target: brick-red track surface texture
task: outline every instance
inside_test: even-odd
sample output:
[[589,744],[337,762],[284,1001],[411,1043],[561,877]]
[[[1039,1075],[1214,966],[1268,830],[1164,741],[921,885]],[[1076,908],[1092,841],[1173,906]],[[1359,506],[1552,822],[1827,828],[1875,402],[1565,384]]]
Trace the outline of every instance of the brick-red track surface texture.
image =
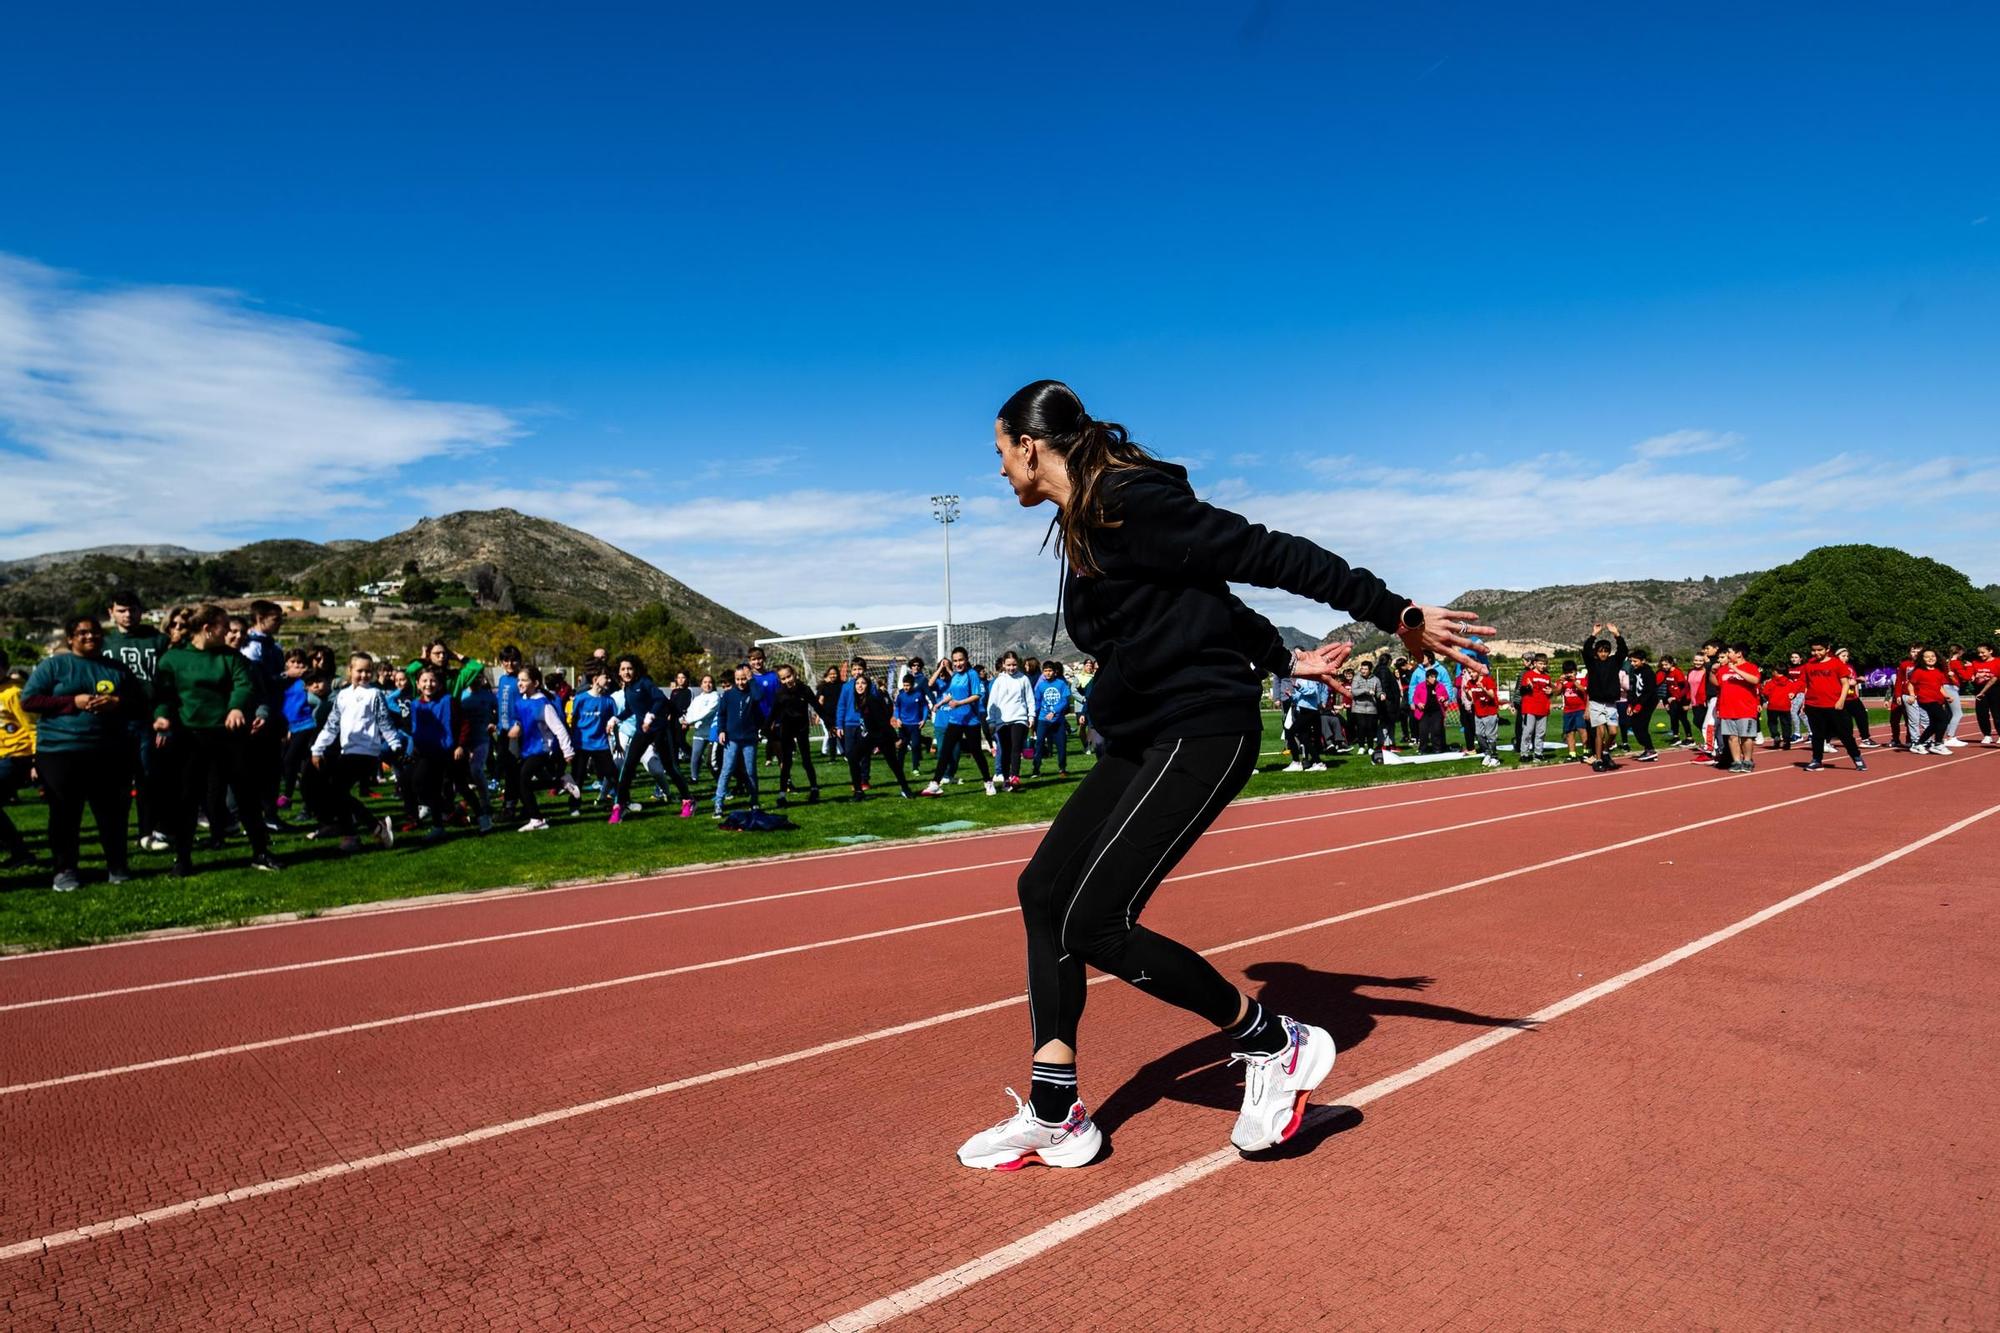
[[2000,757],[1973,747],[1945,759],[1872,752],[1870,772],[1806,772],[1772,754],[1755,775],[1723,776],[1676,756],[1600,777],[1572,767],[1236,804],[1155,897],[1147,923],[1197,947],[1267,1004],[1330,1028],[1342,1054],[1294,1143],[1251,1160],[1226,1142],[1241,1091],[1225,1045],[1192,1019],[1113,982],[1091,986],[1079,1070],[1111,1149],[1088,1169],[977,1173],[955,1163],[958,1142],[1007,1113],[1029,1057],[1014,879],[1039,834],[1013,832],[0,960],[0,1326],[10,1329],[907,1328],[1751,1328],[2000,1327],[2000,1080],[1992,1075],[2000,1038]]

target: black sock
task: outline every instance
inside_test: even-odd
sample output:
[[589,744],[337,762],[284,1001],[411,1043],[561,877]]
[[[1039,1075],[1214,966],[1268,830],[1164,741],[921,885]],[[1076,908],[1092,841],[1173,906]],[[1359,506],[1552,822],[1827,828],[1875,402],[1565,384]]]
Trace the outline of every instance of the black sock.
[[1067,1119],[1072,1105],[1078,1098],[1076,1067],[1073,1060],[1068,1063],[1037,1061],[1032,1063],[1030,1107],[1035,1117],[1045,1122],[1059,1123]]
[[1250,1000],[1243,1020],[1228,1031],[1232,1044],[1239,1051],[1263,1055],[1274,1054],[1285,1048],[1289,1039],[1279,1015],[1265,1009],[1258,1001]]

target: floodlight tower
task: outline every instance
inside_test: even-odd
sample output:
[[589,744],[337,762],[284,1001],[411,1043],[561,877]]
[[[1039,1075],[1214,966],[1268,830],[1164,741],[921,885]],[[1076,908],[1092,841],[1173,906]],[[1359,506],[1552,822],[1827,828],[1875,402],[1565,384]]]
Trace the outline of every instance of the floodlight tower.
[[934,519],[944,528],[945,620],[948,626],[952,621],[949,535],[951,526],[960,518],[960,497],[955,494],[929,496]]

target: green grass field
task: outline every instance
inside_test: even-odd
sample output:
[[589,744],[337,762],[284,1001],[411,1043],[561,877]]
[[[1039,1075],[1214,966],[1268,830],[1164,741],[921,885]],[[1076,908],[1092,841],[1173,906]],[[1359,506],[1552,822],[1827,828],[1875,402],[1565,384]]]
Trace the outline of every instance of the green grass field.
[[[846,764],[822,763],[822,803],[788,807],[798,830],[765,834],[730,833],[714,827],[704,786],[695,819],[680,820],[674,806],[649,806],[643,815],[615,828],[604,825],[602,811],[588,803],[581,818],[554,817],[549,832],[524,835],[507,826],[484,838],[456,829],[443,845],[423,846],[416,835],[400,837],[395,848],[344,856],[331,844],[290,831],[274,835],[275,850],[287,868],[277,875],[252,871],[240,834],[224,851],[196,851],[197,876],[181,882],[164,875],[170,856],[133,851],[134,880],[123,886],[106,885],[90,819],[84,820],[83,889],[54,894],[44,868],[0,874],[0,950],[39,949],[91,942],[167,927],[227,925],[275,913],[313,914],[335,906],[423,895],[636,875],[685,865],[835,848],[845,839],[905,839],[964,829],[1046,821],[1092,762],[1072,746],[1071,781],[1028,780],[1014,796],[985,797],[970,762],[961,765],[962,780],[939,799],[904,801],[897,796],[885,765],[877,761],[870,800],[856,805],[845,801]],[[1246,796],[1421,780],[1479,769],[1474,759],[1377,768],[1358,755],[1330,758],[1327,773],[1286,773],[1278,715],[1266,712],[1263,755]],[[38,794],[28,790],[7,809],[39,858],[46,862],[46,810]],[[387,815],[401,814],[386,782],[372,807]],[[767,807],[777,770],[759,766]],[[1511,743],[1511,728],[1503,717],[1501,744]],[[562,801],[544,802],[545,810],[562,810]],[[1665,738],[1663,714],[1654,729]]]

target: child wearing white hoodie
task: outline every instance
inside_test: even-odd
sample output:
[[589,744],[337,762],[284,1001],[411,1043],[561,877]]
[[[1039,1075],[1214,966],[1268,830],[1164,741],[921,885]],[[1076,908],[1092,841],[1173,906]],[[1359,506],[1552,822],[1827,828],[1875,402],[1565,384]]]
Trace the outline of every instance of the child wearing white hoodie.
[[1020,767],[1026,739],[1033,714],[1033,682],[1024,674],[1019,655],[1009,649],[999,660],[1000,671],[991,682],[986,716],[998,741],[998,772],[995,777],[1000,788],[1009,791],[1018,790],[1021,784]]

